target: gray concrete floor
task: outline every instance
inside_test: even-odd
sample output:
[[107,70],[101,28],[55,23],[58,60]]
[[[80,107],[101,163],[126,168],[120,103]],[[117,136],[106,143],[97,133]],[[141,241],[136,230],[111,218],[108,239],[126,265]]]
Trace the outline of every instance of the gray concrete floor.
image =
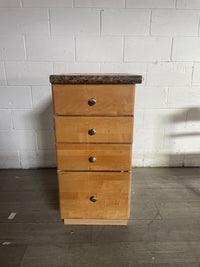
[[[41,267],[45,266],[52,267],[77,267],[87,266],[102,267],[106,266],[123,267],[145,267],[149,266],[162,267],[200,267],[200,168],[135,168],[133,172],[131,199],[131,219],[128,226],[64,226],[63,221],[59,219],[56,169],[28,170],[0,170],[0,266],[5,267],[9,266],[14,267]],[[17,213],[14,219],[7,219],[11,212]]]

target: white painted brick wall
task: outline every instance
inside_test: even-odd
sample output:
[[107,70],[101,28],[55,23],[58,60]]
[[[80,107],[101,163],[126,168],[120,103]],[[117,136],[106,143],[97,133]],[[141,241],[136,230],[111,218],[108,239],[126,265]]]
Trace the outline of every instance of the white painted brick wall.
[[12,129],[12,124],[11,111],[7,109],[0,109],[0,130],[8,130]]
[[137,86],[138,90],[137,88],[135,96],[136,99],[135,104],[135,108],[138,109],[143,109],[143,110],[147,109],[151,109],[156,112],[156,110],[154,109],[161,108],[159,109],[166,108],[167,108],[168,90],[169,90],[168,87],[157,87],[141,86]]
[[22,0],[23,7],[33,7],[31,8],[38,7],[48,7],[46,8],[53,7],[72,7],[72,1],[70,0],[40,0]]
[[106,62],[104,61],[113,62],[121,62],[123,59],[123,46],[122,37],[80,37],[76,38],[76,55],[77,61],[100,62]]
[[1,0],[0,3],[0,7],[4,8],[9,7],[9,8],[14,7],[20,7],[21,5],[20,0]]
[[133,153],[133,166],[200,166],[200,36],[200,1],[193,0],[67,0],[0,0],[0,168],[23,168],[52,167],[56,166],[55,143],[53,128],[52,96],[49,81],[49,74],[74,73],[121,73],[142,74],[144,84],[136,86]]
[[36,142],[36,135],[34,131],[26,130],[15,130],[7,131],[2,130],[1,132],[0,130],[0,150],[7,150],[7,149],[11,151],[14,150],[14,151],[19,150],[28,150],[33,149],[34,151],[37,147]]
[[38,36],[40,37],[27,37],[26,39],[27,55],[27,59],[31,61],[31,60],[40,61],[74,61],[75,56],[74,45],[74,41],[73,37],[44,37]]
[[188,112],[187,115],[186,128],[190,129],[192,128],[199,129],[200,127],[200,122],[199,117],[200,107],[193,107],[195,108],[191,108]]
[[76,63],[58,62],[54,62],[54,72],[55,74],[68,73],[99,73],[100,71],[100,64],[98,63]]
[[19,156],[21,167],[22,168],[38,168],[38,166],[49,167],[56,167],[56,158],[55,149],[51,150],[29,150],[25,149],[27,150],[20,150],[19,152],[20,158]]
[[173,87],[169,89],[168,102],[168,107],[171,108],[187,108],[189,109],[195,107],[200,107],[200,86],[198,87]]
[[7,80],[8,84],[11,85],[48,85],[49,83],[49,73],[53,73],[53,63],[51,62],[38,62],[28,61],[20,62],[14,61],[16,62],[6,62],[5,65]]
[[31,89],[32,94],[32,98],[33,108],[41,110],[43,107],[43,109],[48,108],[51,103],[52,106],[52,99],[51,86],[43,86],[39,85],[41,86],[32,86]]
[[125,0],[83,0],[74,0],[75,6],[76,7],[88,7],[105,8],[121,8],[125,7]]
[[100,69],[101,73],[128,73],[132,74],[139,73],[141,74],[143,78],[143,82],[145,81],[146,75],[147,64],[145,63],[109,63],[101,63],[100,65]]
[[0,85],[6,85],[5,68],[4,63],[2,62],[0,62]]
[[194,66],[193,79],[192,84],[195,85],[200,85],[200,63],[195,63]]
[[0,34],[4,35],[11,34],[9,35],[18,34],[38,34],[43,35],[49,34],[48,14],[47,9],[43,8],[1,8],[0,11]]
[[161,37],[125,37],[124,54],[124,61],[130,61],[128,62],[141,61],[145,62],[154,61],[166,61],[170,60],[171,46],[171,42],[172,42],[171,38]]
[[76,9],[52,8],[50,11],[50,18],[51,32],[53,35],[57,35],[61,34],[65,35],[82,34],[98,34],[99,32],[99,27],[100,23],[99,19],[100,15],[98,11],[99,10],[91,9]]
[[176,37],[178,38],[174,38],[173,48],[172,59],[175,61],[200,61],[200,37]]
[[161,8],[174,8],[175,6],[175,0],[127,0],[126,3],[126,7],[129,8]]
[[124,9],[120,9],[110,10],[111,9],[102,11],[102,34],[109,35],[147,35],[149,31],[150,21],[150,10],[144,10]]
[[25,60],[25,56],[24,41],[23,36],[0,36],[0,60]]
[[0,108],[30,108],[32,107],[31,92],[30,87],[26,86],[0,86],[0,92],[1,96],[0,101]]
[[177,0],[177,7],[181,9],[200,9],[200,1],[196,0]]
[[193,35],[194,36],[198,35],[199,21],[199,11],[171,10],[153,10],[152,13],[151,31],[152,35],[158,35],[181,36],[189,36]]
[[14,151],[13,149],[11,150],[7,150],[8,149],[4,150],[0,150],[0,168],[21,168],[19,153],[18,151]]
[[45,131],[41,131],[41,130],[37,132],[37,140],[38,148],[41,149],[55,149],[55,143],[54,132],[53,130]]
[[191,85],[193,64],[191,63],[185,63],[170,62],[166,62],[162,63],[148,64],[147,79],[147,83],[148,85],[159,86],[187,86]]
[[49,109],[42,111],[44,110],[36,109],[36,108],[33,110],[25,110],[23,109],[12,111],[13,124],[13,128],[19,130],[21,129],[26,130],[39,130],[37,129],[42,130],[52,129],[53,125],[53,112]]

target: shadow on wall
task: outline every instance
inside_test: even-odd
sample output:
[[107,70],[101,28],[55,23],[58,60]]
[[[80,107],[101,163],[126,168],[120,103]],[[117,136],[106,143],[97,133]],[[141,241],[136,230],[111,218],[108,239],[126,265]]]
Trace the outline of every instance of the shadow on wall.
[[[33,97],[33,109],[28,111],[23,115],[21,119],[25,125],[24,125],[26,129],[30,129],[35,130],[36,136],[36,150],[32,151],[24,151],[21,159],[22,161],[22,168],[35,168],[56,167],[56,158],[55,139],[53,127],[53,106],[52,102],[51,89],[48,87],[38,87],[36,92],[34,92]],[[28,147],[28,144],[24,146]]]
[[[193,107],[191,108],[184,108],[167,110],[163,109],[154,110],[154,113],[149,114],[147,113],[145,120],[147,124],[140,133],[137,132],[136,138],[139,138],[139,143],[136,139],[136,149],[140,146],[142,147],[144,152],[138,159],[138,166],[153,167],[200,167],[200,107]],[[133,147],[133,154],[134,152],[134,145]],[[140,161],[142,157],[143,161]]]
[[169,131],[166,135],[166,140],[168,140],[169,149],[175,153],[169,154],[169,166],[180,166],[180,160],[182,163],[182,167],[195,167],[200,166],[200,107],[193,107],[193,108],[181,109],[179,113],[173,114],[168,118],[168,125],[173,126],[168,128]]
[[53,127],[53,111],[52,102],[50,99],[41,109],[35,112],[35,117],[38,122],[40,125],[41,132],[37,133],[37,145],[39,149],[40,153],[40,163],[42,167],[56,167],[56,158],[55,143],[55,139]]

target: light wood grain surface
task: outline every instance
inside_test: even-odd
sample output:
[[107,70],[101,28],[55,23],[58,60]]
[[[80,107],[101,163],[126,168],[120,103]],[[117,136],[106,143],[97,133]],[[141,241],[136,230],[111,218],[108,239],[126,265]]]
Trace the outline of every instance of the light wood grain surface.
[[128,220],[112,220],[96,219],[64,219],[64,224],[69,225],[74,225],[72,224],[79,225],[127,225]]
[[[56,142],[77,143],[127,143],[131,144],[133,137],[133,117],[75,117],[55,116],[54,119],[55,124]],[[96,129],[96,135],[89,135],[88,132],[91,129]]]
[[[134,95],[135,85],[74,85],[58,84],[52,85],[54,104],[54,113],[57,115],[133,115],[134,105]],[[92,98],[96,98],[96,104],[92,106],[89,105],[88,102]]]
[[[120,171],[122,170],[127,171],[131,170],[131,163],[132,145],[130,144],[99,144],[56,144],[57,152],[57,166],[58,170],[109,170]],[[96,162],[90,162],[89,159],[91,157],[96,157]]]
[[[130,172],[58,172],[59,189],[60,205],[60,210],[61,218],[66,219],[123,219],[127,220],[129,218],[130,184]],[[95,202],[90,201],[90,196],[95,196],[98,200]]]
[[[129,217],[130,187],[130,177],[131,163],[132,145],[133,137],[134,103],[135,85],[131,84],[121,84],[117,85],[109,84],[92,84],[86,85],[54,84],[52,87],[54,107],[54,119],[56,140],[58,173],[59,189],[60,214],[66,224],[113,224],[126,225]],[[98,199],[95,203],[90,200],[93,195]],[[93,128],[96,134],[90,136],[89,132]],[[89,99],[95,99],[94,104],[90,106]],[[95,163],[88,160],[92,157],[95,157]]]

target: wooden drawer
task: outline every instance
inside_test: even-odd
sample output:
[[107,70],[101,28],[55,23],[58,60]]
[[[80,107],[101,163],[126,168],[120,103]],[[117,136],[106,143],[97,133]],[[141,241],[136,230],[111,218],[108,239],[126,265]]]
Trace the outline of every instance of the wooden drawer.
[[[76,117],[54,116],[55,127],[56,137],[56,142],[77,143],[132,143],[133,131],[133,117]],[[96,132],[94,135],[90,135],[88,131],[94,128]]]
[[119,171],[123,170],[127,171],[131,170],[131,162],[132,144],[120,144],[116,145],[110,144],[106,145],[102,144],[57,144],[57,160],[58,170],[106,170]]
[[[122,173],[123,172],[58,172],[59,186],[60,208],[61,218],[66,219],[66,218],[71,219],[79,218],[80,219],[84,218],[86,219],[90,218],[97,219],[129,219],[129,204],[130,182],[130,173],[126,172]],[[93,202],[89,199],[93,196],[96,197],[97,201]]]
[[[60,84],[56,84],[52,86],[53,91],[54,111],[55,115],[133,115],[134,105],[134,85],[72,85]],[[91,98],[95,98],[96,102],[92,107],[88,102]]]

